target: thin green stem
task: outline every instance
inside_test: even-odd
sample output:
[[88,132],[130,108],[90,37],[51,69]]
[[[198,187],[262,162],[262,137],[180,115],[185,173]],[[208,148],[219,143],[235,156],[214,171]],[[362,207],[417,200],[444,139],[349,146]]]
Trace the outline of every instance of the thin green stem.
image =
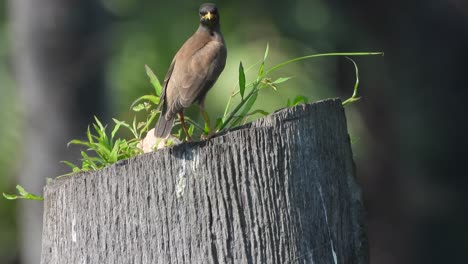
[[[236,84],[233,89],[227,104],[224,111],[223,116],[223,122],[224,124],[224,120],[229,110],[231,102],[232,102],[233,97],[234,97],[241,92],[238,90],[236,91],[237,84]],[[258,64],[263,61],[263,62],[265,61],[261,59],[259,60],[250,66],[245,70],[245,73],[249,72],[252,68]],[[245,87],[247,88],[252,84],[250,84]]]
[[186,116],[185,115],[185,120],[189,122],[188,123],[192,124],[198,129],[203,132],[204,130],[205,129],[192,119]]
[[268,70],[261,76],[265,76],[274,71],[282,67],[291,63],[311,58],[319,57],[334,56],[359,56],[378,55],[382,55],[385,53],[381,52],[356,52],[352,53],[327,53],[310,55],[296,58],[286,61],[276,65]]
[[359,70],[357,65],[355,61],[348,57],[345,57],[352,62],[355,69],[356,81],[355,80],[354,90],[352,96],[343,102],[342,105],[344,106],[350,103],[352,103],[359,100],[361,98],[357,96],[357,93],[359,85]]
[[[234,91],[233,91],[230,96],[229,98],[223,114],[223,119],[225,118],[230,107],[231,102],[233,98],[235,95]],[[223,121],[224,123],[224,120]]]
[[248,100],[255,92],[259,92],[257,88],[259,83],[257,82],[255,82],[252,89],[248,95],[244,97],[244,98],[237,106],[229,115],[227,119],[222,124],[218,131],[219,131],[223,130],[232,119],[235,115]]
[[151,116],[150,114],[150,118],[147,121],[144,127],[140,130],[140,134],[138,138],[139,139],[141,139],[141,133],[143,133],[149,131],[149,127],[153,121],[156,117],[157,114],[152,114]]
[[[233,98],[241,92],[238,90],[235,91],[235,86],[231,94],[227,104],[225,108],[225,110],[223,116],[223,122],[226,116],[227,116],[227,112],[229,111],[230,105],[232,101]],[[254,84],[251,83],[247,85],[246,84],[246,89]]]

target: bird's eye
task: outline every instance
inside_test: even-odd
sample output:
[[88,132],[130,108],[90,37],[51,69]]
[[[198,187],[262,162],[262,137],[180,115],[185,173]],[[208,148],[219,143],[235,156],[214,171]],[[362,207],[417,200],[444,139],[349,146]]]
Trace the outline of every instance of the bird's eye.
[[201,11],[198,13],[202,16],[206,15],[206,12],[205,11]]

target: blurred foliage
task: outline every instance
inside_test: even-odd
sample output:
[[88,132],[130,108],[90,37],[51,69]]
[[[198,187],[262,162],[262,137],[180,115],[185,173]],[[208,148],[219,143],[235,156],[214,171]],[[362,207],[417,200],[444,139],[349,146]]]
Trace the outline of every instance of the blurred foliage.
[[[5,7],[0,3],[0,101],[0,190],[11,190],[15,183],[14,172],[18,165],[20,137],[19,133],[21,122],[21,108],[18,96],[18,92],[13,81],[12,71],[10,63],[10,51],[9,47],[7,26],[1,14]],[[11,259],[13,254],[17,252],[16,245],[17,241],[16,230],[15,212],[16,202],[10,202],[6,200],[1,200],[0,205],[0,260]]]

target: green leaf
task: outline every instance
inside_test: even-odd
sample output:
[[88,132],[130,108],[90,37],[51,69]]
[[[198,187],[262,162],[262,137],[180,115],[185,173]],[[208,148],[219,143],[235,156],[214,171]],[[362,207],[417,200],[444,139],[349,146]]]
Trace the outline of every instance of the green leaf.
[[140,138],[138,131],[136,117],[134,116],[131,128],[130,125],[126,125],[125,123],[125,125],[132,133],[135,138]]
[[182,139],[182,133],[183,129],[181,128],[179,128],[177,133],[176,136],[176,137],[180,139],[181,137]]
[[223,118],[217,118],[216,121],[216,126],[215,130],[218,131],[222,125],[223,123]]
[[3,195],[6,199],[13,200],[18,199],[37,200],[41,201],[43,198],[42,196],[38,196],[30,193],[25,190],[21,185],[17,185],[16,188],[20,195],[20,196],[8,194],[3,193]]
[[279,84],[287,81],[295,77],[281,77],[277,79],[274,81],[270,83],[272,84]]
[[19,194],[23,196],[28,194],[28,193],[21,185],[17,185],[16,188],[18,190]]
[[159,80],[152,70],[150,68],[148,65],[145,65],[146,72],[149,78],[151,83],[155,89],[155,93],[158,97],[160,96],[162,92],[162,88],[161,84]]
[[133,111],[138,112],[142,110],[145,110],[145,105],[142,103],[141,103],[137,105],[132,108]]
[[269,114],[269,112],[259,109],[258,109],[256,110],[255,110],[247,114],[247,116],[250,116],[256,114],[261,114],[265,116]]
[[357,96],[357,95],[359,84],[359,70],[357,65],[355,61],[348,57],[345,57],[353,63],[355,70],[356,82],[355,80],[354,90],[352,96],[343,102],[342,105],[344,106],[351,103],[358,101],[361,98]]
[[294,100],[292,104],[292,106],[295,106],[301,103],[308,103],[308,98],[304,96],[300,95],[298,96],[294,99]]
[[97,132],[102,131],[102,132],[105,131],[105,126],[102,125],[102,124],[96,116],[94,116],[96,124],[97,124],[99,129],[98,130],[95,125],[95,128]]
[[250,112],[250,110],[256,101],[258,95],[257,91],[256,93],[254,93],[246,104],[246,105],[243,110],[242,115],[245,115],[249,110]]
[[43,200],[43,197],[41,196],[37,196],[26,191],[22,186],[18,185],[16,187],[18,191],[23,197],[24,199],[37,200]]
[[191,124],[188,129],[188,133],[190,137],[192,137],[195,127],[193,124]]
[[132,132],[132,130],[129,124],[128,125],[125,121],[121,121],[117,119],[113,118],[112,119],[115,123],[116,124],[111,134],[111,136],[113,139],[116,133],[120,127],[121,126],[125,127],[131,130]]
[[247,101],[245,104],[244,108],[243,108],[241,113],[233,123],[233,127],[239,125],[242,120],[243,119],[245,118],[247,114],[250,110],[254,104],[257,98],[258,94],[257,92],[256,92],[252,94],[252,95]]
[[98,166],[94,163],[93,158],[92,158],[83,151],[80,152],[82,153],[80,153],[83,158],[83,162],[85,162],[91,165],[94,165],[96,167]]
[[113,117],[113,121],[117,124],[114,127],[114,128],[111,133],[111,138],[112,140],[119,129],[122,123],[125,123],[123,122],[122,122],[114,118]]
[[265,116],[269,114],[269,113],[263,110],[259,109],[255,110],[247,114],[246,114],[241,123],[242,125],[247,123],[248,122],[250,117],[256,114],[261,114]]
[[243,67],[242,62],[240,62],[239,67],[239,89],[242,100],[244,98],[245,86],[245,73]]
[[264,72],[265,62],[268,56],[269,50],[269,43],[267,43],[266,49],[264,55],[263,60],[259,69],[258,75],[257,79],[260,80],[263,75]]
[[160,97],[153,95],[144,95],[138,98],[131,104],[130,109],[131,109],[139,102],[143,100],[147,100],[151,102],[155,105],[158,105],[160,101]]
[[30,193],[22,197],[23,199],[32,200],[42,201],[43,199],[43,197],[42,196],[38,196],[33,194],[31,194]]
[[89,147],[90,147],[90,146],[89,142],[84,141],[75,139],[73,140],[72,140],[69,142],[68,142],[67,146],[72,145],[83,145]]
[[260,59],[259,60],[245,69],[244,72],[247,73],[252,69],[258,64],[264,60]]
[[269,50],[269,43],[267,42],[266,50],[265,51],[263,61],[267,61],[266,60],[268,56]]
[[263,61],[259,69],[258,76],[257,78],[260,79],[264,72],[265,62]]
[[146,122],[138,122],[137,127],[135,128],[140,129],[146,125]]
[[114,163],[118,161],[118,154],[120,145],[122,141],[121,139],[117,139],[114,146],[109,154],[109,158],[108,162],[110,163]]
[[9,200],[15,200],[19,198],[21,198],[15,195],[3,193],[4,198],[8,199]]
[[80,168],[79,167],[72,163],[68,161],[60,161],[65,164],[71,168],[72,168],[72,170],[76,168]]
[[88,125],[86,136],[87,134],[88,141],[89,143],[93,143],[94,142],[91,132],[90,128]]

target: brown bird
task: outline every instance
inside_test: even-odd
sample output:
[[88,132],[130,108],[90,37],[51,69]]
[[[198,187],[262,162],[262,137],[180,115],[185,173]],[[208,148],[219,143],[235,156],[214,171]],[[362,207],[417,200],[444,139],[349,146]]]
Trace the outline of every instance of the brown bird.
[[164,79],[161,97],[163,101],[161,114],[155,128],[155,136],[158,138],[166,138],[170,133],[172,129],[175,115],[178,114],[183,128],[189,140],[190,138],[185,125],[183,113],[184,109],[195,103],[200,106],[200,110],[205,121],[209,125],[208,117],[204,109],[204,100],[208,91],[214,84],[225,67],[227,52],[223,36],[220,30],[220,20],[219,13],[215,5],[210,3],[206,3],[201,5],[199,10],[200,24],[197,31],[186,41],[176,54]]

